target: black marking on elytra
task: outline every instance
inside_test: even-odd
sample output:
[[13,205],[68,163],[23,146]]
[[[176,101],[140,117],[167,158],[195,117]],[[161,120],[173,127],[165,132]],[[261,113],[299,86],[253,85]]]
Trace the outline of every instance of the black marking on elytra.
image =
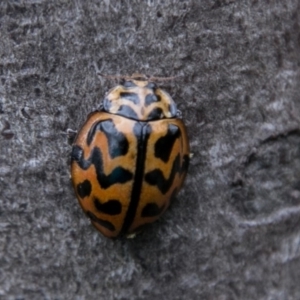
[[181,135],[181,133],[179,129],[176,125],[170,124],[168,128],[167,132],[165,136],[159,138],[155,144],[155,157],[159,158],[165,162],[168,162],[169,158],[175,142]]
[[[90,130],[89,130],[86,141],[88,146],[90,145],[93,140],[99,125],[100,123],[101,125],[101,120],[100,122],[94,123]],[[110,121],[112,120],[108,120],[106,121]]]
[[162,213],[165,208],[165,204],[163,204],[160,208],[156,203],[152,202],[154,203],[150,203],[146,204],[142,211],[141,216],[142,217],[154,217],[158,216]]
[[130,88],[138,86],[133,82],[131,81],[124,81],[120,84],[123,84],[121,85],[127,88]]
[[[101,151],[98,147],[94,147],[91,153],[89,158],[85,160],[83,157],[83,152],[81,148],[77,146],[81,151],[81,155],[76,161],[81,169],[86,170],[93,164],[94,164],[97,176],[97,180],[102,188],[105,189],[109,187],[114,184],[121,183],[125,183],[133,178],[133,174],[129,171],[121,167],[117,167],[108,175],[104,174],[103,165],[103,160]],[[79,150],[76,151],[79,152]]]
[[121,105],[118,110],[117,114],[120,115],[124,116],[128,118],[138,120],[138,116],[134,110],[129,106],[125,105]]
[[87,210],[86,214],[91,220],[91,221],[100,225],[113,232],[114,230],[115,232],[115,227],[111,222],[104,220],[101,219],[95,216],[92,212],[88,211]]
[[134,179],[134,184],[132,190],[130,203],[127,212],[122,228],[122,233],[126,233],[130,227],[134,219],[136,212],[141,192],[143,181],[143,177],[145,165],[145,162],[147,147],[148,140],[151,133],[151,127],[148,123],[140,122],[136,122],[133,128],[133,132],[136,137],[138,147],[136,163],[136,169]]
[[107,119],[109,120],[101,121],[99,122],[94,124],[90,130],[87,136],[87,145],[90,145],[97,131],[103,132],[106,136],[108,143],[109,149],[109,153],[111,158],[115,158],[119,156],[125,155],[128,151],[129,145],[128,141],[126,137],[122,132],[117,130],[114,123],[111,119]]
[[78,195],[82,198],[86,198],[85,197],[90,195],[92,188],[92,186],[89,180],[84,180],[83,182],[78,184],[77,187],[77,191]]
[[107,188],[114,184],[119,183],[125,183],[133,178],[133,174],[129,171],[121,167],[116,167],[108,176],[103,173],[103,165],[102,154],[99,148],[95,147],[91,155],[92,157],[92,161],[95,166],[98,181],[102,188],[106,189]]
[[169,178],[165,179],[165,178],[161,170],[157,169],[153,169],[155,170],[149,172],[145,175],[145,179],[148,184],[157,186],[160,191],[164,194],[169,190],[174,180],[176,173],[181,173],[180,159],[180,155],[178,154],[174,160],[173,163],[171,172]]
[[157,107],[158,108],[154,108],[149,114],[147,120],[156,120],[164,118],[163,111],[161,108]]
[[148,94],[145,98],[145,106],[148,106],[152,104],[153,103],[155,103],[161,101],[161,97],[158,95],[156,95],[152,93],[150,94]]
[[136,93],[128,92],[121,92],[120,94],[120,98],[125,99],[134,103],[135,104],[139,104],[140,102],[140,100],[137,94]]
[[122,206],[120,202],[118,200],[112,199],[104,203],[101,203],[99,199],[95,197],[94,200],[94,205],[97,210],[102,213],[110,215],[116,215],[120,214],[122,210]]
[[157,85],[153,82],[149,82],[145,87],[154,91],[155,90],[157,89]]
[[75,161],[79,164],[82,169],[86,169],[90,166],[90,162],[83,159],[83,150],[80,146],[76,145],[73,145],[71,155],[71,162]]

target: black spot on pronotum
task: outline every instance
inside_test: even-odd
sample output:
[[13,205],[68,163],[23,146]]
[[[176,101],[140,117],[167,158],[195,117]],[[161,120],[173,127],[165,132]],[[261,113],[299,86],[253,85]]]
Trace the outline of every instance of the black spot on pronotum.
[[165,205],[162,205],[162,207],[160,207],[155,203],[150,203],[146,204],[142,211],[141,216],[144,217],[155,217],[160,215],[164,209],[165,207]]
[[155,144],[155,157],[159,158],[165,162],[168,162],[169,158],[175,142],[177,138],[181,136],[179,128],[176,126],[172,124],[168,126],[168,130],[166,135],[162,137],[159,138]]
[[94,199],[94,205],[97,210],[102,213],[110,215],[117,215],[121,213],[122,207],[121,203],[117,200],[110,200],[102,204],[99,199],[95,198]]
[[86,180],[81,183],[77,185],[77,192],[80,197],[83,198],[90,195],[92,188],[91,184],[89,180]]
[[153,103],[155,103],[161,101],[161,97],[158,95],[152,94],[148,94],[145,98],[145,105],[148,106]]
[[111,222],[104,220],[101,219],[95,216],[92,212],[88,211],[87,210],[86,214],[91,220],[91,221],[100,225],[111,231],[115,231],[115,227]]
[[148,115],[147,121],[148,120],[156,120],[164,118],[164,116],[163,112],[161,108],[154,108]]
[[161,170],[157,169],[152,170],[154,171],[148,172],[145,176],[145,181],[151,185],[156,185],[160,191],[164,194],[169,190],[174,180],[176,173],[180,173],[181,172],[180,159],[180,155],[178,154],[173,162],[172,169],[169,178],[165,179],[165,178]]
[[125,99],[134,103],[135,104],[139,104],[140,101],[138,95],[136,93],[126,92],[121,92],[120,94],[120,98]]
[[122,85],[127,88],[137,87],[136,86],[136,84],[134,82],[130,81],[125,81],[121,83],[123,84]]
[[157,85],[153,82],[149,82],[146,86],[146,88],[150,89],[151,90],[156,90],[157,89]]
[[135,111],[129,106],[125,105],[121,105],[118,110],[116,114],[124,116],[128,118],[137,120],[138,118],[138,117]]
[[87,144],[90,145],[97,131],[103,132],[106,136],[108,142],[109,150],[109,151],[111,158],[115,158],[119,156],[125,155],[128,151],[129,145],[128,141],[126,137],[122,132],[117,130],[114,123],[111,119],[107,119],[109,120],[102,121],[94,124],[90,130],[87,136]]
[[103,105],[102,107],[103,111],[109,112],[110,109],[112,104],[111,105],[111,101],[109,99],[105,98],[103,101],[102,105]]
[[169,105],[168,111],[169,110],[171,114],[171,117],[176,117],[177,115],[177,110],[178,112],[177,107],[177,106],[173,100],[172,100],[170,104]]

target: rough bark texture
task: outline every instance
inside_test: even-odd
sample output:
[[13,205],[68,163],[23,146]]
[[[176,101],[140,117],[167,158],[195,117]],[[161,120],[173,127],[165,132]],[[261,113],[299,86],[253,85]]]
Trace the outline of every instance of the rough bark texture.
[[[29,0],[19,1],[1,0],[0,5],[0,256],[0,299],[282,299],[300,299],[300,17],[300,2],[296,0],[276,1],[254,0],[172,0],[124,1],[110,0],[64,1]],[[68,162],[70,150],[65,133],[67,128],[77,129],[89,113],[100,103],[104,93],[116,83],[97,76],[97,72],[108,74],[130,74],[136,71],[157,76],[183,75],[181,79],[165,83],[164,87],[178,103],[188,127],[193,157],[185,186],[164,217],[133,240],[110,240],[103,237],[94,229],[79,207],[70,183]]]

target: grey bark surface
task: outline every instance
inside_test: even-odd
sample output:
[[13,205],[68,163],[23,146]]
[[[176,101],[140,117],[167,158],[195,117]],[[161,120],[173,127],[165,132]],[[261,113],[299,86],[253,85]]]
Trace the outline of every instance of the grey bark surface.
[[[278,1],[197,0],[97,1],[32,0],[15,1],[1,0],[0,8],[0,299],[254,299],[300,299],[300,20],[300,2],[296,0]],[[194,155],[184,187],[165,215],[133,240],[109,240],[95,230],[80,209],[70,183],[69,164],[70,147],[65,133],[67,128],[78,129],[92,110],[98,106],[106,91],[116,83],[97,76],[97,72],[113,75],[139,73],[160,76],[183,75],[179,79],[164,83],[162,87],[171,94],[181,110],[187,126]]]

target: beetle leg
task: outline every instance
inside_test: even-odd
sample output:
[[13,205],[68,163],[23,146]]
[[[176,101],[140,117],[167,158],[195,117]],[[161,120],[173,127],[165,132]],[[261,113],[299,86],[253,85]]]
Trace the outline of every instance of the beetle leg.
[[69,128],[66,130],[68,142],[71,146],[72,145],[74,141],[77,134],[77,131],[73,130]]
[[137,233],[132,233],[125,236],[127,237],[125,238],[130,239],[134,239],[135,238]]

